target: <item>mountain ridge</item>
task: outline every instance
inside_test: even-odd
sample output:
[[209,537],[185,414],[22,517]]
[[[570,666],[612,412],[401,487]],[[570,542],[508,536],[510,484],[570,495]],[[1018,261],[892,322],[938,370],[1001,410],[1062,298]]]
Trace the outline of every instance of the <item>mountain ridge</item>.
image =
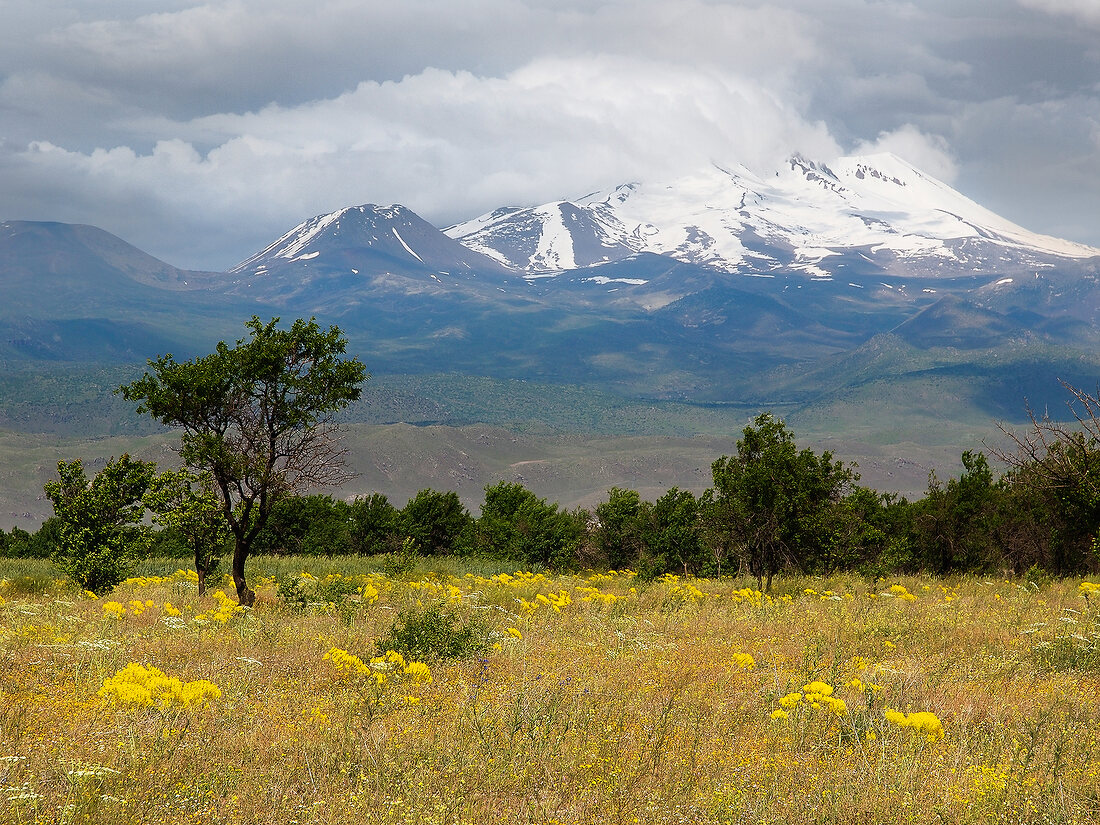
[[533,277],[602,264],[640,252],[651,252],[737,274],[769,274],[799,271],[810,277],[829,276],[821,262],[846,250],[859,250],[872,262],[887,270],[892,256],[909,261],[945,259],[955,265],[964,264],[973,253],[965,247],[984,244],[1031,255],[1032,263],[1045,263],[1043,256],[1078,259],[1100,256],[1098,249],[1030,232],[1004,219],[891,154],[841,158],[831,166],[795,156],[769,180],[742,167],[713,167],[670,183],[628,183],[569,201],[558,201],[522,209],[500,209],[443,230],[477,250]]

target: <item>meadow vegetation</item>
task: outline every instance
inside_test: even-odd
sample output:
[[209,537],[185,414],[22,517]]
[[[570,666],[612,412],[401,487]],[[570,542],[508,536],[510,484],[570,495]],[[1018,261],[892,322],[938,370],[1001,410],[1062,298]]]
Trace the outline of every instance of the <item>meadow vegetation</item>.
[[770,595],[745,580],[661,576],[644,583],[631,571],[552,574],[441,558],[386,575],[387,557],[256,557],[254,607],[237,606],[231,579],[211,580],[208,596],[198,597],[195,573],[168,569],[172,560],[153,560],[104,597],[81,592],[35,559],[0,562],[0,819],[14,823],[327,823],[1026,822],[1091,823],[1100,811],[1100,586],[1089,581],[954,577],[779,576]]

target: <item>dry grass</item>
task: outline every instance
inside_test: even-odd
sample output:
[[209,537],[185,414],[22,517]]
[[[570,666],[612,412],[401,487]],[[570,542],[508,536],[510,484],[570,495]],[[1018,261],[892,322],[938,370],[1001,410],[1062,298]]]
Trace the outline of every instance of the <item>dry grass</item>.
[[[349,559],[348,574],[365,592],[338,605],[316,604],[297,612],[278,599],[273,581],[262,582],[254,610],[234,612],[215,596],[201,600],[185,575],[126,582],[110,597],[127,611],[116,619],[105,603],[51,584],[42,592],[14,584],[17,570],[9,566],[0,613],[0,813],[4,822],[384,823],[993,822],[1093,823],[1100,817],[1100,639],[1098,616],[1075,581],[1046,585],[980,580],[782,580],[773,599],[742,589],[734,581],[666,580],[642,587],[628,575],[563,577],[426,574],[394,579],[358,572]],[[452,662],[431,661],[432,683],[337,671],[324,655],[335,647],[368,660],[401,609],[440,602],[490,628],[489,648]],[[97,694],[104,681],[133,661],[186,681],[207,679],[222,695],[205,707],[120,707]],[[816,680],[831,685],[844,710],[798,701],[782,720],[780,699]],[[883,717],[886,708],[934,714],[943,723],[943,739],[897,726]]]

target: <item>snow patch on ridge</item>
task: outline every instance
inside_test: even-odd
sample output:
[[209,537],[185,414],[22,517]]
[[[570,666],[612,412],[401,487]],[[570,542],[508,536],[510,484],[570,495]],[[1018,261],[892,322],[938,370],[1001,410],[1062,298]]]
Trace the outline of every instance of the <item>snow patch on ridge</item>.
[[415,252],[412,249],[405,241],[399,233],[396,227],[391,227],[392,233],[397,239],[408,253],[422,263],[423,263],[423,259]]

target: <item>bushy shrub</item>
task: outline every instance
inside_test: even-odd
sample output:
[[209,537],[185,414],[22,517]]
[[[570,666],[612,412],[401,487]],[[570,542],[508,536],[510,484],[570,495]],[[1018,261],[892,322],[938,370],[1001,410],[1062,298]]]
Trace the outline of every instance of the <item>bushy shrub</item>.
[[354,579],[338,575],[330,575],[320,579],[308,573],[298,573],[284,577],[278,582],[277,595],[288,605],[302,610],[311,605],[330,605],[341,606],[350,596],[357,595],[360,591],[360,584]]
[[389,630],[375,643],[379,656],[390,650],[400,653],[408,659],[425,660],[439,660],[458,659],[475,654],[485,649],[488,643],[489,628],[485,623],[475,618],[461,618],[452,610],[438,603],[401,611]]
[[124,453],[118,460],[112,460],[89,481],[80,460],[58,463],[59,479],[45,484],[45,492],[51,500],[60,523],[58,543],[53,556],[55,563],[81,587],[98,595],[105,594],[130,574],[151,543],[151,531],[142,522],[145,510],[142,498],[155,473],[155,464],[132,459]]
[[399,551],[385,554],[382,559],[380,570],[384,575],[391,578],[409,574],[416,568],[420,557],[416,541],[410,537],[406,537]]

